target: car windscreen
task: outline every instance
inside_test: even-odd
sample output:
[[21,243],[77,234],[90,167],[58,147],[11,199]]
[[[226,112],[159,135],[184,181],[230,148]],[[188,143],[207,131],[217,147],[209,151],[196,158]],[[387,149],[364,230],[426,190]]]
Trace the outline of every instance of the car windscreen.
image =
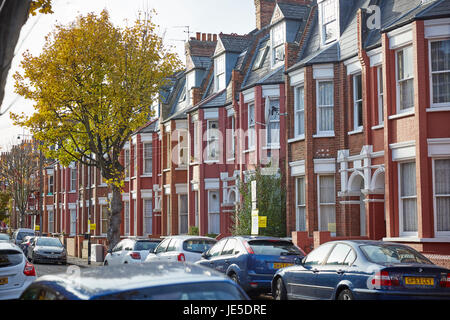
[[302,252],[291,242],[287,241],[279,240],[253,240],[247,242],[253,250],[256,255],[299,255],[303,256]]
[[185,240],[183,243],[183,250],[190,252],[201,253],[202,253],[208,250],[214,245],[217,241],[210,239],[188,239],[190,240]]
[[62,245],[60,241],[58,239],[54,238],[38,238],[36,242],[36,245],[39,246],[49,246],[58,247],[62,247]]
[[152,241],[137,241],[135,244],[134,250],[137,251],[149,251],[153,252],[156,247],[159,243],[160,242]]
[[371,262],[384,265],[391,264],[408,264],[412,263],[429,264],[433,264],[432,262],[422,255],[416,251],[410,248],[404,246],[390,245],[362,245],[360,247],[363,252],[366,256]]
[[199,283],[177,284],[138,289],[107,295],[95,298],[99,300],[244,300],[245,297],[233,284],[225,282],[197,282]]
[[10,240],[9,235],[8,234],[4,234],[0,233],[0,240]]
[[14,266],[19,264],[22,263],[23,259],[23,253],[15,250],[0,250],[0,268]]
[[34,233],[28,232],[19,232],[17,235],[17,240],[21,240],[26,236],[34,236]]

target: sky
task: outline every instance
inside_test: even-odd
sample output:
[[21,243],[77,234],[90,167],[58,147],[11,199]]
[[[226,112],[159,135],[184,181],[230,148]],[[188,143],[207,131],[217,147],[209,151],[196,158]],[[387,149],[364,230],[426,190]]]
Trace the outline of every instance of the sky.
[[[156,10],[156,15],[153,20],[159,27],[158,34],[163,35],[167,45],[173,46],[173,50],[179,54],[182,61],[185,61],[184,52],[184,41],[188,39],[187,26],[189,26],[190,36],[194,37],[196,32],[219,34],[220,32],[229,33],[245,34],[255,29],[255,13],[254,0],[53,0],[53,14],[30,16],[27,22],[22,29],[15,51],[15,56],[8,77],[5,89],[5,96],[1,108],[2,112],[11,106],[10,111],[19,114],[23,113],[30,115],[34,112],[33,101],[26,100],[14,93],[14,81],[12,77],[15,72],[21,72],[20,64],[23,53],[28,49],[33,56],[39,55],[44,44],[45,36],[51,32],[56,24],[61,24],[65,25],[75,20],[77,16],[92,12],[99,14],[103,9],[107,9],[114,24],[120,26],[132,25],[136,18],[139,11]],[[21,139],[29,137],[27,130],[13,125],[8,112],[0,116],[0,152],[9,149],[11,145],[19,143]]]

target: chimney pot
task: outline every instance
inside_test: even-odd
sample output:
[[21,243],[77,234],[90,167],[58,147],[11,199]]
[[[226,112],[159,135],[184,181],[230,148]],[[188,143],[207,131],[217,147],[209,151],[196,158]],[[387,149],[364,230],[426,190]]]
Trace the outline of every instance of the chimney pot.
[[199,40],[200,40],[201,34],[201,32],[196,32],[196,39]]
[[217,40],[217,34],[214,34],[213,37],[213,41],[216,42]]
[[213,40],[212,39],[212,36],[209,32],[207,35],[208,42],[209,41]]
[[202,40],[200,41],[206,41],[206,36],[208,36],[204,33],[202,33]]

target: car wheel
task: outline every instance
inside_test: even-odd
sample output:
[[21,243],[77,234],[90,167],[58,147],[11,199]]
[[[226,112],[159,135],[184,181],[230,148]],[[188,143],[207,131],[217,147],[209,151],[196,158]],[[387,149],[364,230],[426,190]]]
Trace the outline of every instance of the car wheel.
[[237,284],[239,284],[238,276],[234,273],[231,273],[229,276],[231,280],[235,282]]
[[276,282],[276,285],[274,295],[274,299],[277,300],[287,300],[287,292],[283,281],[281,277],[279,277]]
[[354,300],[354,298],[352,293],[349,289],[345,289],[341,291],[338,296],[338,300]]

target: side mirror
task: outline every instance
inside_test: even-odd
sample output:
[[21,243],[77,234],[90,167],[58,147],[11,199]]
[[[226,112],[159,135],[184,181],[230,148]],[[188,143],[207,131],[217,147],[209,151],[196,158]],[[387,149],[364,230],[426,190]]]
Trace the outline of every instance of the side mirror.
[[202,253],[201,257],[205,259],[208,259],[209,258],[208,251],[206,251]]
[[108,253],[112,254],[110,253],[112,253],[112,249],[108,249],[107,252]]
[[303,265],[304,263],[305,258],[304,257],[302,258],[296,257],[294,260],[295,265]]

